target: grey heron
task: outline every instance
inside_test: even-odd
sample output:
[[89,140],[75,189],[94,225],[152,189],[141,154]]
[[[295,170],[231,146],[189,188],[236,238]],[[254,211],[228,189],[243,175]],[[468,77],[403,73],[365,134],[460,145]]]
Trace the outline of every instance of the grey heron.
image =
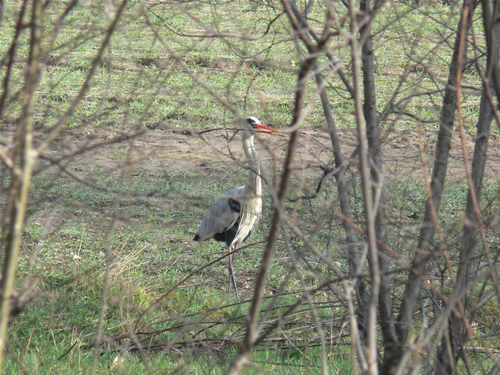
[[229,289],[233,285],[236,291],[236,282],[234,277],[233,252],[236,247],[248,238],[257,224],[262,212],[262,183],[260,175],[260,165],[254,145],[254,137],[256,132],[277,135],[277,130],[263,124],[255,117],[250,117],[241,123],[241,137],[243,150],[248,162],[249,173],[246,184],[228,191],[215,201],[202,221],[193,240],[202,241],[213,239],[227,244],[229,253]]

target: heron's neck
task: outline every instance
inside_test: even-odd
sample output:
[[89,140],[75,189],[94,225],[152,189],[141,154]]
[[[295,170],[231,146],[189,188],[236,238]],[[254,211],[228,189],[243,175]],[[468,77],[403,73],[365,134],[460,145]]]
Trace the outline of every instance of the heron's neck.
[[244,152],[248,162],[249,173],[246,186],[250,189],[250,193],[260,196],[262,195],[262,184],[260,176],[260,166],[256,151],[254,147],[254,138],[253,134],[248,133],[242,136],[242,143]]

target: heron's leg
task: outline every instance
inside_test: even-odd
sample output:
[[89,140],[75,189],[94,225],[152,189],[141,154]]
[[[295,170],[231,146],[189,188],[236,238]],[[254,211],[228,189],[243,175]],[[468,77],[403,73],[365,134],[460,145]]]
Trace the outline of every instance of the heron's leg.
[[231,246],[229,246],[229,262],[228,266],[229,272],[229,278],[228,293],[233,285],[235,292],[237,292],[237,288],[235,279],[234,275],[234,271],[233,258],[234,260],[233,247]]

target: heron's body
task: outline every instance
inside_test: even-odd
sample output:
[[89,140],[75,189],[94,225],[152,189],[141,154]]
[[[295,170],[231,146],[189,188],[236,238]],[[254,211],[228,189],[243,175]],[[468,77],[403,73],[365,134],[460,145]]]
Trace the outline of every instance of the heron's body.
[[259,163],[254,146],[254,133],[251,132],[251,128],[273,134],[277,134],[273,129],[261,124],[258,119],[252,117],[247,119],[248,125],[242,126],[242,146],[248,162],[249,175],[246,184],[228,191],[214,203],[202,221],[195,236],[193,241],[205,241],[213,238],[217,241],[225,242],[229,249],[229,270],[232,283],[236,287],[233,272],[233,250],[250,236],[258,221],[262,212],[262,186]]
[[262,212],[262,206],[261,189],[256,189],[255,193],[249,190],[246,185],[231,190],[227,192],[214,203],[201,223],[194,240],[197,241],[204,241],[212,238],[221,242],[225,242],[227,246],[237,246],[248,238],[256,225]]

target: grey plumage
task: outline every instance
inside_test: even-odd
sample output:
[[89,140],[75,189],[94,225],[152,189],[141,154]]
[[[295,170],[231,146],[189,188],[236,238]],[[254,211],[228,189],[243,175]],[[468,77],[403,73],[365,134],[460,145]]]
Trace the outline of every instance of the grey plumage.
[[[205,217],[202,221],[196,234],[194,240],[197,241],[204,241],[215,237],[232,229],[236,229],[232,236],[224,237],[219,236],[219,241],[223,241],[229,246],[234,243],[236,245],[240,243],[240,239],[250,233],[243,233],[243,226],[241,226],[242,218],[250,209],[247,203],[248,199],[244,199],[246,186],[240,186],[227,192],[214,203]],[[258,219],[261,213],[261,209],[258,204],[252,213]],[[260,197],[255,197],[252,193],[249,200],[256,199],[260,201]],[[243,222],[248,222],[248,220],[243,220]]]
[[247,239],[257,224],[262,212],[262,184],[260,176],[260,166],[254,146],[254,132],[264,132],[270,134],[277,134],[275,130],[262,124],[256,117],[249,117],[241,127],[241,136],[243,149],[248,162],[249,174],[245,185],[230,190],[215,201],[202,221],[195,236],[193,241],[205,241],[213,238],[217,241],[225,242],[229,251],[229,263],[230,283],[236,288],[236,283],[234,277],[233,256],[232,252],[237,246]]

